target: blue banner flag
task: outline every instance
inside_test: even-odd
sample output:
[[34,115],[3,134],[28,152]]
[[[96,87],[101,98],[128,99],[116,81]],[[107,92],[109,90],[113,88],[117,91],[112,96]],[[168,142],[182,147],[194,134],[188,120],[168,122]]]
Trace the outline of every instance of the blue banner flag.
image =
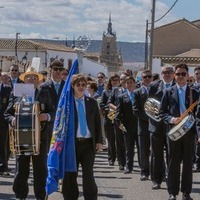
[[73,91],[71,85],[71,81],[72,75],[76,73],[78,69],[78,63],[77,59],[76,59],[70,71],[62,91],[59,101],[54,124],[52,140],[51,141],[51,146],[48,157],[47,163],[48,169],[48,173],[46,185],[46,191],[48,195],[58,190],[58,183],[59,179],[63,179],[66,171],[71,172],[76,172],[77,170],[75,151],[74,131],[74,102]]

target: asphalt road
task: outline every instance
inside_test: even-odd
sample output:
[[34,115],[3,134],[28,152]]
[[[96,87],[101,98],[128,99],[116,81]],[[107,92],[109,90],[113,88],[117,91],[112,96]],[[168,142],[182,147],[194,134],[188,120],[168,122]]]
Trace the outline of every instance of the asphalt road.
[[[152,183],[150,180],[144,181],[140,181],[140,174],[137,161],[135,163],[134,170],[132,174],[123,174],[123,172],[118,169],[117,163],[115,163],[115,166],[108,166],[107,161],[107,152],[105,151],[97,155],[95,164],[94,168],[96,181],[98,186],[98,200],[111,200],[115,199],[128,200],[168,200],[168,194],[166,188],[166,184],[162,183],[160,190],[151,190]],[[9,163],[12,170],[11,172],[11,176],[0,176],[0,200],[4,200],[15,199],[12,189],[12,184],[14,176],[15,161],[12,158]],[[191,195],[194,200],[200,200],[200,173],[194,173],[193,190]],[[32,173],[29,180],[29,195],[27,199],[32,200],[34,199],[32,179]],[[48,197],[48,200],[59,200],[63,199],[60,192],[55,192]],[[82,195],[82,183],[80,177],[82,172],[80,172],[79,176],[80,200],[84,199]],[[176,200],[181,200],[181,192]]]

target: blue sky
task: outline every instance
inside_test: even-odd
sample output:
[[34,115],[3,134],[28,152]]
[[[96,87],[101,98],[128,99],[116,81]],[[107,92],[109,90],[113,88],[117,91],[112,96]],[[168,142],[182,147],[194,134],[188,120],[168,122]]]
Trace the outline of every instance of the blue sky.
[[[176,4],[174,8],[172,9],[171,13],[178,18],[185,18],[191,21],[195,20],[200,19],[199,8],[200,10],[200,1],[198,0],[179,0]],[[161,2],[165,3],[166,4],[170,7],[175,1],[176,0],[162,0]]]
[[[107,27],[109,12],[111,12],[112,16],[113,31],[116,32],[118,41],[127,41],[132,42],[145,40],[145,26],[147,18],[150,22],[151,16],[151,12],[152,0],[55,0],[1,0],[0,3],[0,15],[0,38],[14,38],[17,31],[20,32],[20,38],[24,38],[63,39],[73,39],[73,35],[76,39],[80,36],[86,35],[92,39],[96,39],[101,40],[103,31],[107,29]],[[200,0],[179,0],[171,11],[160,21],[155,26],[160,26],[180,19],[185,18],[191,21],[200,19],[199,11],[200,5]],[[156,0],[156,19],[160,18],[171,7],[175,0]]]

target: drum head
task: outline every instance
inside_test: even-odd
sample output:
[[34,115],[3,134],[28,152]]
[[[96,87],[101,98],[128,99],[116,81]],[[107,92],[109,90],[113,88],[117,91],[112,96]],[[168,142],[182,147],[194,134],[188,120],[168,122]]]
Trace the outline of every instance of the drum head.
[[193,125],[195,121],[194,117],[192,116],[194,115],[189,115],[185,117],[179,124],[175,126],[169,131],[168,136],[171,140],[175,141],[182,137],[184,135],[190,130]]

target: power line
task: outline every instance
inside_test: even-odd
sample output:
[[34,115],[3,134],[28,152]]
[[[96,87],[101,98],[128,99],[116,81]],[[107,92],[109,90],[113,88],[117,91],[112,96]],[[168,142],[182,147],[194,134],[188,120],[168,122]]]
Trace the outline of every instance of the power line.
[[172,9],[176,4],[178,1],[179,0],[176,0],[174,3],[166,13],[158,19],[157,20],[156,19],[154,23],[158,22],[159,21],[165,17]]

